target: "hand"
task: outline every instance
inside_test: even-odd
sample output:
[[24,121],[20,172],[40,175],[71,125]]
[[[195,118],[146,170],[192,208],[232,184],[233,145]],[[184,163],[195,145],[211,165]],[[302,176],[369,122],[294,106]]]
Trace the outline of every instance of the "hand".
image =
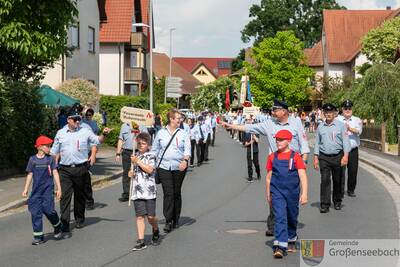
[[128,177],[132,177],[130,178],[134,177],[135,173],[134,172],[130,170],[128,173]]
[[96,161],[96,157],[92,155],[88,160],[88,161],[91,167],[92,166],[94,165]]
[[22,196],[26,198],[27,196],[28,198],[28,190],[24,190],[22,193]]
[[187,163],[186,160],[182,160],[184,161],[181,161],[179,165],[179,169],[180,171],[184,171],[187,167]]
[[225,122],[221,122],[221,125],[226,129],[231,129],[231,127],[232,125]]
[[314,169],[316,169],[316,171],[319,167],[319,161],[317,157],[314,157]]
[[55,192],[56,194],[56,199],[59,200],[60,200],[62,196],[62,192],[60,189]]
[[132,155],[131,158],[131,162],[135,164],[138,164],[139,160],[139,157],[138,157],[134,155]]
[[117,163],[121,161],[121,156],[120,155],[116,155],[115,161],[117,162]]
[[341,160],[341,166],[346,166],[348,163],[348,157],[346,157],[344,156]]
[[272,200],[270,192],[268,192],[266,197],[267,199],[267,201],[271,207],[272,203]]
[[107,127],[103,129],[102,134],[105,136],[109,134],[113,129],[111,127],[111,129]]
[[299,201],[301,205],[305,205],[308,201],[308,199],[307,194],[301,194]]

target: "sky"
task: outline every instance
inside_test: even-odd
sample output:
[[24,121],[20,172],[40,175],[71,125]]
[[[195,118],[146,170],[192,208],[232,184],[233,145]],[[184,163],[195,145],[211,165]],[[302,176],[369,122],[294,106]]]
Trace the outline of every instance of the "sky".
[[[172,55],[183,57],[236,57],[241,48],[249,47],[252,43],[242,43],[240,32],[250,20],[249,15],[249,8],[254,4],[260,4],[261,0],[153,0],[154,20],[156,47],[155,51],[165,53],[169,56],[170,44],[170,28],[176,28],[172,33]],[[337,0],[338,3],[344,6],[348,9],[385,9],[388,5],[394,9],[400,7],[400,0]]]

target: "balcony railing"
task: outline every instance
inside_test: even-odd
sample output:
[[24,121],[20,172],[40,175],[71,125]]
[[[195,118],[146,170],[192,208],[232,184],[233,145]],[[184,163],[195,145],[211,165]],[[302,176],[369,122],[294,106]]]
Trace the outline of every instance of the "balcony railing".
[[147,37],[144,33],[140,32],[132,32],[131,35],[130,41],[130,45],[137,48],[142,48],[146,50],[148,49],[148,41]]
[[127,81],[142,82],[140,83],[147,84],[147,73],[145,69],[141,68],[125,68],[124,76],[124,80]]

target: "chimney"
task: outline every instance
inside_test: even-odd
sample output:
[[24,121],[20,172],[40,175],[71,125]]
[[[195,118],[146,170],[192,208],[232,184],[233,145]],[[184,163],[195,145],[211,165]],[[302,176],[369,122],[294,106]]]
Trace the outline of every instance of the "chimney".
[[386,10],[391,10],[391,6],[386,6]]

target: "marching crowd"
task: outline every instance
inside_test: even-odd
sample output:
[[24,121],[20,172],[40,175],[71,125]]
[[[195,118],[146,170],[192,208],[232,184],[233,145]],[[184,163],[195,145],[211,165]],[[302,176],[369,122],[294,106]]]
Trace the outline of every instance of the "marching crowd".
[[[183,113],[175,109],[170,110],[167,115],[168,123],[164,126],[159,116],[155,117],[154,134],[150,135],[148,129],[133,123],[124,123],[121,128],[116,153],[116,161],[122,161],[123,170],[121,202],[133,203],[136,217],[137,241],[132,250],[141,250],[147,247],[144,238],[146,218],[152,228],[152,244],[158,245],[160,236],[156,214],[157,183],[161,185],[163,192],[163,214],[165,218],[164,234],[178,228],[182,205],[181,188],[188,168],[199,167],[209,160],[209,149],[215,145],[215,136],[218,122],[227,129],[232,138],[243,143],[247,150],[248,176],[249,183],[253,180],[253,164],[255,168],[256,179],[261,179],[259,159],[259,137],[265,135],[270,153],[267,160],[266,197],[270,207],[266,235],[275,237],[273,251],[275,258],[281,258],[289,252],[296,250],[297,232],[297,219],[300,205],[308,203],[306,167],[310,150],[303,121],[308,121],[289,112],[289,108],[285,101],[275,100],[271,112],[262,112],[256,116],[243,116],[242,111],[226,113],[222,116],[206,111],[198,113]],[[32,245],[37,245],[44,242],[42,219],[44,213],[54,227],[54,237],[59,238],[70,232],[70,209],[73,194],[74,206],[75,228],[79,229],[85,226],[85,209],[93,209],[93,200],[89,169],[95,162],[97,147],[106,137],[112,129],[106,128],[98,135],[99,130],[90,119],[93,114],[92,109],[82,113],[80,106],[74,106],[67,114],[67,124],[57,132],[54,141],[46,136],[40,136],[37,140],[35,146],[38,152],[30,158],[26,170],[28,174],[22,195],[27,197],[29,185],[33,182],[32,190],[29,196],[28,205],[32,217],[33,237]],[[317,125],[310,124],[316,132],[313,163],[315,169],[320,169],[321,177],[320,192],[320,213],[328,213],[332,202],[335,210],[340,210],[344,199],[345,173],[346,166],[348,171],[347,195],[354,198],[357,177],[359,136],[362,131],[362,123],[360,119],[352,115],[352,101],[346,100],[342,105],[342,115],[338,117],[337,108],[329,103],[323,105],[321,115],[317,110],[310,121]],[[55,210],[54,199],[54,183],[56,187],[56,196],[60,201],[60,218]]]

